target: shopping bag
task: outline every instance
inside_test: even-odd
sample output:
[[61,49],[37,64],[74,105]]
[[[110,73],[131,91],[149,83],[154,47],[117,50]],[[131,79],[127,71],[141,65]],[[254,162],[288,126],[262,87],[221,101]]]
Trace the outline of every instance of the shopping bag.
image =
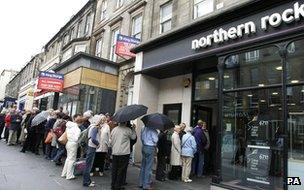
[[74,168],[74,174],[75,176],[80,175],[82,175],[84,171],[86,168],[86,162],[85,160],[81,160],[76,162],[75,161]]
[[53,134],[52,132],[48,132],[47,136],[45,140],[45,144],[50,144],[52,142]]

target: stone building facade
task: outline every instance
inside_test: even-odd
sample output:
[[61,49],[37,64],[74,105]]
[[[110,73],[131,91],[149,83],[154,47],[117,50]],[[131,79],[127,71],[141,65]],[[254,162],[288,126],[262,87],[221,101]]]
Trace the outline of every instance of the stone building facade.
[[0,101],[3,101],[5,97],[5,90],[6,86],[10,81],[18,72],[19,71],[11,70],[4,70],[1,72],[0,79]]

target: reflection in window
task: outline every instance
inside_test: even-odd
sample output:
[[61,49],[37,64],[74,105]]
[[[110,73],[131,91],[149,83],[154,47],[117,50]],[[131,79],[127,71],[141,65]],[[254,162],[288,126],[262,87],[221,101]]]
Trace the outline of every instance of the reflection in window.
[[[282,157],[283,153],[282,134],[282,129],[283,125],[281,104],[282,98],[278,92],[282,89],[264,89],[260,90],[246,91],[228,93],[224,93],[223,119],[222,154],[222,174],[223,182],[231,186],[240,187],[246,187],[256,189],[263,189],[267,190],[274,186],[277,189],[282,189],[283,183],[282,175],[283,171],[283,162]],[[278,106],[271,106],[271,101],[274,93],[278,102]]]
[[304,63],[303,65],[304,59],[304,52],[303,48],[304,44],[304,40],[300,40],[289,44],[287,50],[288,50],[287,61],[287,77],[288,83],[295,84],[297,84],[301,82],[304,82]]
[[226,90],[239,88],[250,87],[260,87],[268,85],[277,84],[281,84],[282,80],[281,78],[282,74],[282,66],[281,59],[279,55],[278,48],[274,47],[270,47],[262,49],[230,56],[225,60],[224,82],[224,89]]
[[195,81],[195,99],[196,101],[201,100],[216,99],[218,94],[218,77],[217,72],[213,73],[204,74],[197,76],[197,77]]

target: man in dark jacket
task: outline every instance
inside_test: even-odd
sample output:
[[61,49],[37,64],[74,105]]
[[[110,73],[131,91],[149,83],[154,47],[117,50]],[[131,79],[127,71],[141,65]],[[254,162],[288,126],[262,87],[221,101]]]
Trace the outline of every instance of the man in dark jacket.
[[12,109],[10,113],[11,119],[11,123],[9,129],[9,135],[8,144],[7,144],[8,146],[13,145],[15,145],[17,141],[17,132],[20,127],[21,129],[21,125],[22,117],[15,109]]
[[157,161],[156,176],[156,180],[161,181],[165,181],[167,176],[166,175],[166,164],[167,160],[170,156],[171,148],[171,143],[167,138],[167,131],[160,131],[159,135],[159,139],[157,145],[158,152],[157,153]]
[[32,113],[30,117],[26,123],[25,122],[25,127],[27,131],[27,137],[23,145],[21,152],[25,153],[27,150],[31,150],[34,154],[35,152],[35,144],[36,138],[35,127],[32,127],[31,124],[33,119],[39,112],[38,108],[33,108]]

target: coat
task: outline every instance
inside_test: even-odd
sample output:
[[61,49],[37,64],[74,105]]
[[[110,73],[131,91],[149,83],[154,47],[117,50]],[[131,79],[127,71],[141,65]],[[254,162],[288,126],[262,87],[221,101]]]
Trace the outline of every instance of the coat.
[[182,145],[181,154],[182,156],[191,157],[193,158],[195,153],[196,153],[197,149],[197,145],[195,139],[192,135],[192,134],[188,132],[184,136],[183,134],[182,140],[181,147]]
[[66,128],[67,126],[66,130],[68,142],[75,142],[75,143],[77,142],[80,135],[81,131],[76,123],[68,121],[66,124]]
[[105,124],[102,125],[99,131],[99,142],[100,144],[97,150],[95,151],[98,152],[108,152],[108,147],[109,149],[110,143],[109,143],[111,132],[110,134],[110,129],[109,125],[105,123]]
[[177,132],[174,132],[172,135],[171,139],[172,143],[171,150],[170,160],[170,164],[173,166],[180,166],[181,164],[181,143],[179,135]]
[[10,117],[10,125],[9,129],[15,131],[17,131],[20,127],[21,129],[22,116],[18,114],[12,114]]

